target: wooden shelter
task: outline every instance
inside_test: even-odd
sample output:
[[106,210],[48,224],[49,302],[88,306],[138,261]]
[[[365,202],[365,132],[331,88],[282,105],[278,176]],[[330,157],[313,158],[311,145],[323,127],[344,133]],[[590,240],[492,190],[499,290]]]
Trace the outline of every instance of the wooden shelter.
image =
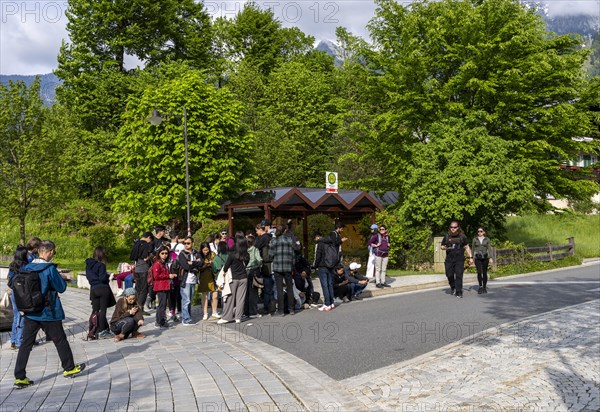
[[372,222],[375,222],[375,214],[377,210],[383,210],[384,206],[379,198],[373,193],[357,190],[340,190],[336,193],[329,193],[323,188],[278,187],[257,190],[243,193],[237,198],[223,204],[223,212],[228,214],[229,232],[233,234],[233,220],[235,212],[271,220],[276,217],[287,218],[302,218],[303,226],[303,245],[308,245],[308,226],[307,219],[308,215],[320,213],[328,214],[343,221],[356,221],[366,214],[370,214]]

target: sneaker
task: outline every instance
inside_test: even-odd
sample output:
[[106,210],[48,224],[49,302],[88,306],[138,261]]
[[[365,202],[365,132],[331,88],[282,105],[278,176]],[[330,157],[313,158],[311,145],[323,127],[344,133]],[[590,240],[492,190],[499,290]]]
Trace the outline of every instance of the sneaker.
[[182,324],[184,326],[189,326],[193,325],[192,321],[183,321]]
[[239,319],[235,319],[235,323],[237,324],[241,323],[241,320]]
[[382,284],[378,283],[376,284],[376,288],[383,288]]
[[215,319],[221,319],[222,317],[223,316],[217,313],[213,313],[211,317]]
[[142,311],[143,316],[149,316],[152,314],[146,311]]
[[154,326],[155,329],[160,329],[164,330],[169,328],[169,325],[167,323],[160,325],[162,324],[155,323]]
[[487,290],[487,286],[486,286],[484,287],[483,288],[483,294],[487,294],[488,293]]
[[63,372],[63,376],[66,378],[73,377],[81,373],[85,368],[85,363],[80,363],[82,364],[76,364],[74,368],[72,370]]
[[484,292],[484,288],[481,286],[479,286],[477,293],[479,294],[483,294]]
[[220,319],[215,323],[220,324],[225,324],[231,322],[225,319],[222,318]]
[[22,389],[29,386],[34,384],[34,381],[30,380],[26,377],[22,379],[16,379],[13,386],[16,389]]
[[342,300],[343,303],[348,303],[349,301],[349,300],[345,295]]
[[179,317],[176,316],[178,315],[173,315],[171,319],[172,322],[177,323],[180,321]]
[[333,310],[334,306],[333,303],[332,305],[328,306],[325,307],[324,311],[329,311]]
[[339,298],[336,297],[334,300],[334,304],[338,303],[337,304],[343,303],[343,300]]
[[319,308],[317,309],[320,311],[326,311],[328,310],[328,306],[327,305],[323,305]]
[[117,289],[117,292],[116,297],[121,297],[123,294],[124,293],[124,289],[119,289],[121,288]]
[[209,317],[208,314],[204,314],[202,320],[208,320]]
[[260,314],[256,314],[254,315],[250,315],[249,318],[251,319],[260,318],[263,316]]
[[382,283],[381,286],[384,287],[390,287],[392,286],[386,283]]
[[353,298],[353,300],[362,300],[363,298],[359,295],[354,295]]
[[19,348],[17,348],[15,343],[11,343],[11,348],[12,350],[16,350]]
[[455,295],[456,291],[455,293],[455,289],[453,286],[451,289],[451,295]]
[[107,329],[98,333],[98,339],[111,339],[115,337],[115,334],[111,331]]
[[463,296],[462,292],[457,292],[456,295],[457,298],[463,298]]
[[318,308],[319,306],[319,305],[312,303],[310,304],[310,308]]

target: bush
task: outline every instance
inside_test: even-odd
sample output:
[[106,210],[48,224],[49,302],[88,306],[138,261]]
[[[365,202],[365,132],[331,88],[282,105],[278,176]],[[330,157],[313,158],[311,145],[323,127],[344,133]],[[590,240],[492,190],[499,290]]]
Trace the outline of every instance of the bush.
[[118,243],[118,229],[108,224],[99,224],[86,229],[88,238],[90,253],[93,252],[93,249],[99,246],[104,247],[108,254],[116,254]]

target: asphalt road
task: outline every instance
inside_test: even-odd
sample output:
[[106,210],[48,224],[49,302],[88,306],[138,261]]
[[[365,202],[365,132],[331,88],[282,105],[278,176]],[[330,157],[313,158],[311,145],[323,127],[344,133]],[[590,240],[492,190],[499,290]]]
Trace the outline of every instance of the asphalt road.
[[[467,286],[462,300],[449,294],[449,288],[401,294],[363,300],[340,305],[330,312],[320,312],[315,309],[307,310],[294,316],[278,317],[265,317],[227,327],[240,329],[250,341],[258,339],[284,350],[304,360],[338,381],[372,370],[411,359],[456,341],[486,330],[490,333],[502,333],[502,324],[568,306],[600,298],[600,264],[594,264],[503,280],[493,281],[488,284],[488,295],[477,295],[477,286]],[[536,330],[520,330],[517,339],[535,339]]]

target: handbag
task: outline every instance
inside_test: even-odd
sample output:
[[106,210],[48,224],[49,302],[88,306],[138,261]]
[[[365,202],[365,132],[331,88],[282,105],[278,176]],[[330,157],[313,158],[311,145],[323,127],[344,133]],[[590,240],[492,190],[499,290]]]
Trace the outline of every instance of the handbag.
[[8,291],[5,291],[4,295],[0,301],[0,332],[6,332],[12,330],[12,324],[14,316],[13,308],[10,300]]
[[256,288],[264,288],[264,280],[262,277],[258,277],[255,273],[253,276],[252,282],[252,286]]

